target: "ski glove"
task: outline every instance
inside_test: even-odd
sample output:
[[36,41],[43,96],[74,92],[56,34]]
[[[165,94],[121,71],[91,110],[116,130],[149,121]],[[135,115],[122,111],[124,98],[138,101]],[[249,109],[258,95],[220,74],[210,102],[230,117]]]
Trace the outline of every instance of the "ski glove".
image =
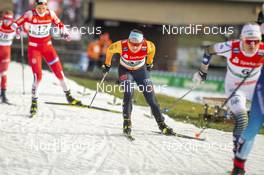
[[207,77],[207,73],[204,72],[200,70],[193,75],[193,79],[192,79],[194,83],[199,84],[200,84],[204,81],[205,81]]
[[153,67],[153,64],[146,64],[146,67],[148,71],[151,71]]
[[102,67],[103,69],[103,73],[108,73],[110,71],[111,67],[112,66],[108,65],[104,64]]
[[64,35],[63,33],[63,39],[67,41],[67,42],[71,41],[71,38],[69,33],[65,33]]
[[16,39],[20,39],[21,37],[22,31],[23,31],[21,27],[18,27],[16,30]]

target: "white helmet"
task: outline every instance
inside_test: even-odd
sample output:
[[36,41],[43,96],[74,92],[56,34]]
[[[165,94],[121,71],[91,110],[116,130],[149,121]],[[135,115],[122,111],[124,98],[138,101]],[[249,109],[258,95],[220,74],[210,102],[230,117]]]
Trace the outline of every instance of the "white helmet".
[[257,24],[245,24],[242,29],[241,36],[242,39],[250,37],[249,38],[255,37],[260,39],[261,41],[261,30],[259,25]]

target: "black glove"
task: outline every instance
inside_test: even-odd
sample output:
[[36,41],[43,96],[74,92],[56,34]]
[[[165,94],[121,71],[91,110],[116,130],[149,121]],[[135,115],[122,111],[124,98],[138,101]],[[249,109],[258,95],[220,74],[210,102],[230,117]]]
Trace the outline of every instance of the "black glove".
[[103,69],[103,73],[108,73],[110,71],[111,67],[112,66],[108,65],[104,64],[102,67]]
[[206,73],[201,70],[198,71],[198,72],[204,82],[207,78],[207,73]]
[[151,71],[153,67],[153,64],[146,64],[146,67],[148,71]]

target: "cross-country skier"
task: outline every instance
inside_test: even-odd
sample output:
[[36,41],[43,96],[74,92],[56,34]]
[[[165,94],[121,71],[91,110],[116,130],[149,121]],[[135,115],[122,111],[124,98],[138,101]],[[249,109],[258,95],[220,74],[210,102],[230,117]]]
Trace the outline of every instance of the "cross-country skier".
[[130,32],[129,38],[121,41],[118,41],[110,45],[106,53],[106,58],[104,66],[104,72],[109,72],[111,65],[112,56],[117,53],[120,54],[120,62],[118,70],[119,74],[119,80],[121,84],[124,88],[123,111],[124,122],[123,125],[123,130],[124,134],[131,134],[131,118],[132,108],[133,84],[134,80],[139,87],[141,91],[143,91],[144,96],[151,108],[154,116],[159,127],[163,134],[168,135],[173,134],[173,130],[164,123],[164,118],[157,102],[153,88],[152,82],[150,79],[149,72],[153,66],[153,60],[155,53],[155,45],[151,42],[145,39],[142,32],[135,29]]
[[2,16],[3,20],[1,25],[0,26],[0,72],[1,92],[1,99],[3,103],[8,103],[8,100],[6,96],[7,82],[7,72],[11,57],[11,48],[12,42],[15,36],[15,31],[10,27],[13,21],[14,15],[12,11],[5,11]]
[[64,92],[65,92],[67,100],[70,104],[81,105],[81,101],[74,99],[71,95],[69,88],[66,84],[62,66],[56,51],[52,45],[50,31],[52,24],[60,28],[62,32],[65,39],[70,41],[70,37],[64,25],[56,15],[54,11],[49,10],[47,6],[47,0],[36,0],[34,9],[28,11],[14,23],[12,25],[13,29],[14,29],[27,23],[28,27],[28,37],[29,35],[28,44],[28,61],[32,68],[34,79],[32,90],[32,104],[30,109],[30,113],[34,116],[37,112],[38,87],[40,82],[42,78],[42,56],[48,65],[55,75],[59,80]]
[[[193,80],[198,83],[200,83],[205,80],[206,80],[207,72],[211,58],[214,54],[223,56],[227,58],[227,71],[225,79],[225,92],[227,96],[230,96],[234,90],[247,75],[248,77],[246,80],[236,92],[228,102],[228,106],[233,114],[235,122],[235,126],[233,132],[234,151],[236,150],[239,138],[247,126],[248,122],[248,116],[246,106],[246,102],[247,100],[251,101],[256,83],[260,75],[263,62],[264,50],[264,45],[261,41],[261,33],[260,28],[258,24],[247,24],[243,26],[241,34],[241,40],[231,41],[220,43],[215,44],[205,49],[205,51],[200,69],[197,73],[194,74]],[[251,72],[250,76],[248,74]]]

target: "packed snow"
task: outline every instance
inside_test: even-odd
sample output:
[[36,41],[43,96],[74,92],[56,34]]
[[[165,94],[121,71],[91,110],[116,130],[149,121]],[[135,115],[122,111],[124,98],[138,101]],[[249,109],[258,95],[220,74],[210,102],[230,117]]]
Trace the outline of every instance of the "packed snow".
[[[55,102],[66,102],[65,96],[54,75],[47,71],[43,71],[43,80],[41,84],[39,103],[39,113],[37,117],[32,119],[28,118],[31,99],[31,91],[32,75],[30,67],[25,67],[25,78],[26,94],[22,95],[22,69],[19,63],[11,63],[8,75],[8,98],[16,106],[0,104],[0,175],[123,175],[198,175],[202,174],[211,175],[227,174],[232,168],[232,134],[208,128],[201,137],[207,138],[204,142],[169,136],[158,135],[151,131],[159,131],[154,118],[147,118],[143,113],[149,113],[150,109],[146,107],[134,106],[132,118],[133,126],[133,134],[136,140],[132,142],[122,136],[122,115],[103,111],[67,106],[56,106],[45,104],[46,101]],[[257,136],[256,143],[247,163],[247,170],[249,175],[262,175],[264,171],[264,136]],[[192,136],[201,129],[192,125],[175,121],[165,116],[168,124],[177,132]],[[94,102],[94,106],[121,111],[122,106],[112,106],[107,103],[113,100],[112,96],[99,92]],[[69,80],[69,85],[74,96],[82,100],[85,105],[89,103],[95,91],[86,90],[90,95],[83,96],[77,92],[83,92],[83,87]]]

